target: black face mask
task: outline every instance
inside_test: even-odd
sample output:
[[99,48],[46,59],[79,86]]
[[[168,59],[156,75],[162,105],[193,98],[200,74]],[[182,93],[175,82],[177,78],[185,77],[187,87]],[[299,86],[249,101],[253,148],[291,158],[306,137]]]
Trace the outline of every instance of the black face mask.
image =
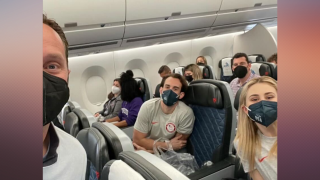
[[247,67],[243,66],[237,66],[234,70],[234,72],[233,72],[236,77],[241,78],[245,77],[247,73],[248,72]]
[[64,106],[68,101],[69,97],[69,90],[67,82],[64,80],[55,76],[49,74],[45,72],[43,72],[43,126],[44,126],[54,120],[58,115]]
[[186,80],[189,82],[193,81],[193,79],[192,75],[187,75],[189,76],[185,76]]
[[205,64],[200,62],[196,64],[199,66],[205,66]]

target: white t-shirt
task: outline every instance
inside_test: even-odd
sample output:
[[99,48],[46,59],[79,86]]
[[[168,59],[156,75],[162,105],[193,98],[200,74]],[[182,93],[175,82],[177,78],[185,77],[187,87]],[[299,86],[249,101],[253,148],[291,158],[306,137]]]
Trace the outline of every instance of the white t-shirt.
[[69,180],[73,179],[78,180],[85,180],[86,171],[87,163],[87,158],[86,153],[83,147],[77,139],[58,128],[53,125],[56,134],[59,139],[59,144],[56,150],[58,156],[56,162],[50,165],[43,167],[43,180]]
[[[268,137],[264,135],[258,130],[258,133],[260,137],[261,145],[261,155],[258,154],[256,155],[254,169],[257,169],[264,180],[277,180],[277,158],[271,157],[273,158],[268,158],[268,154],[277,138],[278,137]],[[245,172],[248,173],[249,171],[249,162],[246,160],[241,158],[241,162],[243,166]],[[238,142],[235,142],[234,144],[237,151],[237,153],[239,153],[238,148]]]
[[176,132],[183,134],[191,134],[193,129],[195,118],[192,109],[182,102],[180,100],[174,111],[170,114],[166,114],[162,111],[161,106],[161,98],[153,98],[142,105],[137,118],[136,122],[134,126],[135,129],[142,133],[147,133],[150,139],[155,140],[162,137],[163,138],[169,139],[169,140],[175,136]]

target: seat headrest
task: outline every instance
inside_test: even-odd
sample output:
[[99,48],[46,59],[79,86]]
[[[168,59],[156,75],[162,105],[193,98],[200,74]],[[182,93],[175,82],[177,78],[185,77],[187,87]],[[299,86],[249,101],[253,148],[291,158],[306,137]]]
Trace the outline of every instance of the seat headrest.
[[181,66],[173,69],[173,73],[176,73],[181,75],[184,76],[184,66]]
[[211,67],[207,65],[198,65],[198,66],[200,69],[202,73],[203,77],[203,79],[213,79],[213,73]]
[[223,74],[223,76],[231,76],[233,75],[232,70],[231,59],[233,58],[231,58],[227,57],[229,58],[224,58],[220,60],[219,65],[219,66],[222,70]]
[[249,60],[249,61],[254,62],[266,62],[266,61],[265,57],[261,54],[253,54],[248,56]]
[[254,62],[256,63],[252,63],[251,68],[255,73],[255,74],[259,74],[261,76],[268,76],[273,77],[274,75],[274,65],[272,63],[264,62]]
[[111,123],[105,123],[95,122],[97,123],[93,123],[92,126],[93,127],[99,130],[99,131],[105,138],[108,144],[109,151],[109,155],[111,159],[117,159],[119,154],[123,151],[134,151],[133,145],[131,139],[120,129]]
[[73,112],[71,112],[67,114],[65,118],[64,124],[64,128],[66,132],[75,137],[78,133],[80,129],[79,119],[77,115]]
[[188,104],[198,105],[200,106],[211,107],[219,109],[225,108],[224,107],[222,96],[219,88],[216,86],[212,84],[206,83],[199,83],[201,82],[194,84],[190,84],[186,93],[184,97],[184,101]]
[[77,102],[73,101],[68,101],[67,105],[70,107],[71,111],[75,110],[73,109],[77,109],[81,108],[79,104]]
[[100,174],[102,170],[104,165],[110,160],[109,155],[107,149],[107,144],[105,139],[102,135],[97,129],[93,128],[88,128],[80,131],[77,136],[78,141],[81,143],[85,150],[87,155],[88,161],[89,159]]
[[276,65],[274,72],[274,79],[277,80],[277,67]]
[[145,94],[145,90],[146,92],[145,87],[144,83],[145,83],[142,78],[135,78],[135,82],[136,81],[140,91],[142,94]]
[[73,112],[78,116],[82,126],[81,130],[82,129],[89,128],[92,124],[92,123],[96,122],[96,118],[93,116],[94,115],[87,110],[85,109],[74,109]]
[[154,97],[158,98],[159,96],[160,98],[160,94],[159,89],[160,91],[160,85],[162,84],[158,84],[155,89],[155,92]]
[[238,111],[240,99],[240,95],[242,91],[243,87],[241,87],[237,92],[235,96],[234,104],[234,108]]

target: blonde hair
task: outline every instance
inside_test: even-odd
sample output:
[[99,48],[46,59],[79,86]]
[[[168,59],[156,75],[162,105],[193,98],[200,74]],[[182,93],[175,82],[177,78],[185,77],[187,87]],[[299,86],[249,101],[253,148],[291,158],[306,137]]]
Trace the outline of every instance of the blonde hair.
[[190,71],[193,73],[192,77],[193,75],[193,80],[196,80],[203,79],[202,72],[198,66],[194,64],[190,64],[186,66],[184,71]]
[[[246,106],[247,90],[252,86],[259,83],[264,83],[269,85],[273,87],[277,92],[277,82],[273,78],[266,76],[261,77],[252,79],[244,86],[240,95],[240,99],[238,113],[238,122],[237,133],[234,142],[238,141],[237,153],[241,159],[246,159],[249,163],[249,171],[253,170],[256,155],[261,155],[261,142],[258,133],[258,128],[254,121],[251,120],[243,110],[242,107]],[[267,157],[277,157],[277,139],[273,145]],[[277,120],[271,126],[277,130]]]
[[196,59],[196,65],[198,63],[197,60],[197,59],[202,58],[204,60],[204,64],[207,65],[207,61],[205,57],[203,56],[198,56]]

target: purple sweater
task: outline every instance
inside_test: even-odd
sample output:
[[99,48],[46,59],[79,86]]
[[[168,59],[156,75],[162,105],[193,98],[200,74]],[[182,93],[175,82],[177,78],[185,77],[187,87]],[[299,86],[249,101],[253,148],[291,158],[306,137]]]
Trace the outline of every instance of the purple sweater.
[[119,114],[120,121],[125,120],[127,121],[128,126],[133,126],[135,124],[137,116],[139,112],[141,105],[142,107],[143,102],[141,98],[142,97],[135,97],[131,102],[123,101],[121,110]]

